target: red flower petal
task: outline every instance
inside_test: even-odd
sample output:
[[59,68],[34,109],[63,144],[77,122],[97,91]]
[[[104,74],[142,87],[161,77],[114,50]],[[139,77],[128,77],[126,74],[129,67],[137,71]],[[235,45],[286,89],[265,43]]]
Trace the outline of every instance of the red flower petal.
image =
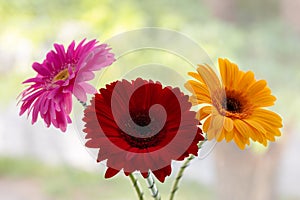
[[91,101],[91,105],[86,108],[83,120],[86,123],[84,131],[87,139],[86,146],[92,148],[99,148],[98,161],[107,160],[107,164],[109,171],[114,170],[108,174],[112,176],[122,169],[126,175],[135,171],[139,171],[146,178],[150,169],[161,183],[171,174],[171,164],[172,160],[181,160],[187,157],[191,154],[197,155],[198,149],[197,143],[203,139],[202,132],[198,127],[199,122],[195,118],[196,112],[190,111],[191,105],[188,101],[188,97],[181,93],[178,88],[164,87],[158,82],[146,81],[139,78],[131,82],[125,80],[114,82],[100,90],[100,94],[96,94]]
[[112,168],[108,168],[106,171],[105,176],[105,178],[110,178],[116,175],[119,171],[120,170],[116,170]]

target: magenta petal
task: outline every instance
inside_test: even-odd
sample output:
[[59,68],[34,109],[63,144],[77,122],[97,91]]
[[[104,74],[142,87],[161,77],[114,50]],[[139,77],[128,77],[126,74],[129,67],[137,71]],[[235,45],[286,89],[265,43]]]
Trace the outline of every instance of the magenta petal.
[[67,117],[67,123],[72,123],[72,121],[70,117],[68,115]]
[[42,65],[36,62],[34,63],[33,63],[32,67],[35,71],[44,76],[46,76],[50,75],[50,73],[47,68],[46,68]]
[[50,126],[51,122],[50,115],[48,114],[43,114],[42,117],[44,120],[48,128]]
[[93,94],[97,93],[97,91],[93,86],[88,83],[84,82],[78,84],[83,88],[85,92],[89,94]]
[[34,77],[36,78],[30,78],[26,80],[23,82],[22,81],[23,85],[25,83],[29,83],[33,82],[38,83],[42,83],[45,81],[39,77]]
[[49,108],[49,104],[50,100],[46,98],[44,101],[44,103],[45,104],[41,105],[41,112],[42,114],[46,114],[47,113]]
[[61,108],[58,103],[53,104],[55,105],[55,110],[59,112],[61,111]]
[[64,100],[65,98],[65,109],[67,114],[70,114],[72,109],[72,95],[70,94],[66,94]]
[[34,106],[32,114],[32,122],[30,123],[34,124],[37,120],[38,115],[40,106],[41,106],[40,102],[42,98],[41,96],[40,98],[38,98],[34,104]]
[[81,101],[86,102],[87,100],[86,92],[85,91],[80,85],[76,85],[76,87],[74,87],[73,92],[74,96]]
[[63,45],[55,44],[54,45],[54,46],[57,52],[57,54],[56,54],[58,58],[59,58],[61,62],[64,62],[66,57],[66,55],[65,50]]
[[49,115],[51,116],[51,120],[56,118],[55,109],[54,103],[55,104],[52,100],[50,103],[49,110]]
[[[86,38],[76,46],[75,41],[71,42],[67,49],[61,44],[54,44],[54,50],[49,51],[46,55],[46,58],[40,63],[37,62],[33,63],[32,68],[38,73],[35,77],[27,79],[23,82],[31,85],[21,93],[18,97],[22,103],[20,110],[20,115],[27,111],[28,115],[32,114],[32,123],[36,122],[39,116],[43,118],[48,128],[51,124],[54,126],[61,129],[62,131],[66,131],[67,124],[71,122],[70,114],[72,110],[72,94],[79,99],[86,102],[87,98],[87,93],[96,93],[96,89],[91,85],[85,82],[93,79],[95,76],[93,72],[100,69],[105,66],[110,65],[114,60],[113,56],[106,44],[97,45],[98,41],[94,40],[86,42]],[[65,74],[60,79],[57,75],[67,68],[69,72]]]
[[52,99],[58,94],[59,90],[57,87],[56,89],[54,89],[48,93],[47,97],[48,99]]
[[62,110],[58,112],[56,112],[56,114],[58,126],[64,133],[66,130],[67,121],[66,116],[63,110]]
[[28,92],[27,94],[25,94],[27,97],[23,99],[23,102],[30,102],[31,100],[31,102],[39,96],[45,92],[45,90],[41,89],[43,90],[37,90],[41,88],[36,88],[36,90],[33,94],[32,92],[28,97]]
[[25,111],[29,109],[32,104],[36,99],[37,98],[38,98],[43,91],[41,91],[43,90],[39,91],[24,99],[23,101],[19,115],[22,115]]
[[77,76],[76,78],[76,82],[80,82],[87,81],[94,79],[95,76],[93,72],[89,71],[79,71]]
[[75,41],[72,41],[72,42],[69,46],[67,50],[67,56],[68,58],[72,58],[72,57],[74,53]]

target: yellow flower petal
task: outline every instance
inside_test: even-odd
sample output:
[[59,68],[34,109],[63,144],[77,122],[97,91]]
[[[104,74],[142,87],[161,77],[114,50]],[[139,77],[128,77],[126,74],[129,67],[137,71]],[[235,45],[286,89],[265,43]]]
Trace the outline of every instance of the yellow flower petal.
[[201,93],[203,93],[207,95],[207,96],[211,96],[210,95],[209,91],[206,85],[202,84],[200,84],[200,83],[193,80],[189,80],[186,84],[185,82],[185,85],[184,85],[186,89],[188,89],[191,93],[195,94],[196,92]]
[[232,140],[234,136],[234,131],[233,130],[229,132],[228,132],[224,130],[224,131],[226,142],[228,142]]
[[225,137],[225,131],[223,128],[220,133],[221,134],[217,134],[216,137],[217,142],[221,142]]
[[234,139],[235,142],[241,150],[244,150],[245,148],[245,143],[242,142],[241,138],[237,135],[235,134],[233,139]]
[[209,116],[205,121],[203,124],[203,128],[202,126],[204,132],[207,132],[209,128],[211,125],[211,116]]
[[[206,86],[203,85],[195,81],[191,80],[184,84],[186,89],[190,91],[193,95],[194,97],[195,95],[195,100],[192,101],[196,103],[194,104],[201,104],[202,102],[211,103],[211,99],[210,94]],[[200,102],[198,101],[199,99],[200,101]]]
[[199,65],[199,67],[197,69],[198,72],[201,77],[204,81],[207,86],[210,93],[211,94],[212,94],[216,91],[219,91],[221,87],[220,82],[217,76],[213,70],[212,70],[210,66],[206,65]]
[[237,119],[238,120],[234,120],[234,126],[239,133],[245,137],[248,138],[250,137],[250,132],[252,131],[246,123],[241,120]]
[[234,126],[233,127],[233,122],[231,118],[225,117],[224,120],[224,124],[223,125],[225,129],[227,132],[231,132]]
[[282,121],[281,117],[277,114],[271,111],[263,109],[256,109],[255,111],[254,109],[252,116],[250,117],[254,119],[257,118],[259,120],[261,120],[275,127],[280,128],[282,127]]
[[207,139],[210,140],[214,139],[216,137],[215,130],[214,129],[210,129],[206,132],[207,134]]
[[197,111],[196,118],[200,121],[210,115],[212,111],[212,106],[206,106],[202,107],[198,112]]
[[266,134],[266,131],[262,125],[256,121],[252,119],[244,119],[243,121],[250,125],[251,127],[264,134],[265,132]]
[[253,105],[260,107],[265,107],[274,105],[274,104],[276,100],[276,98],[274,96],[270,95],[266,96],[265,94],[265,96],[261,96],[253,97],[252,102],[253,100]]
[[254,96],[266,87],[267,84],[265,80],[260,80],[256,82],[250,86],[247,92],[248,95],[250,96]]
[[197,72],[190,72],[189,75],[196,79],[189,81],[184,85],[193,95],[189,98],[193,105],[200,104],[211,104],[211,106],[204,106],[198,111],[196,116],[199,121],[205,119],[203,126],[203,130],[207,135],[210,140],[215,138],[218,142],[224,139],[228,142],[232,140],[243,150],[245,146],[250,144],[250,139],[258,142],[266,146],[269,141],[275,141],[275,136],[281,136],[280,128],[282,127],[282,118],[274,112],[263,109],[263,107],[273,106],[276,99],[271,93],[270,87],[269,89],[265,80],[261,80],[257,81],[254,76],[254,73],[250,71],[246,72],[241,71],[236,64],[226,59],[218,59],[221,77],[221,81],[209,65],[199,65]]
[[237,81],[235,82],[238,82],[237,89],[243,91],[243,90],[247,90],[248,87],[255,81],[254,77],[254,73],[250,71],[249,71],[244,74],[239,82]]
[[203,83],[206,83],[204,81],[198,73],[192,72],[188,72],[188,75],[191,76],[199,81]]
[[232,63],[227,59],[222,59],[220,58],[218,59],[220,72],[222,80],[222,81],[225,87],[232,88],[233,86],[234,80],[235,82],[237,77],[238,79],[239,72],[238,68],[236,64]]
[[271,141],[275,141],[275,136],[280,136],[281,134],[281,133],[279,129],[272,126],[271,125],[261,121],[260,123],[264,128],[266,131],[266,133],[264,135],[265,138]]
[[192,96],[189,97],[189,100],[192,104],[194,106],[199,104],[208,103],[208,104],[211,103],[211,99],[209,99],[205,97],[201,97],[192,95]]

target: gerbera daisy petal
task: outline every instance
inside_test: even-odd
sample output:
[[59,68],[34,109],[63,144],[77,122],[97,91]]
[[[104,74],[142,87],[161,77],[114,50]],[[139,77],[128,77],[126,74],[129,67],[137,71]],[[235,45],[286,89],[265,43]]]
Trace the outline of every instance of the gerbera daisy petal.
[[250,134],[249,134],[251,130],[246,123],[241,120],[237,119],[238,120],[234,120],[234,126],[238,132],[246,138],[250,137]]
[[114,176],[119,173],[119,170],[113,169],[114,168],[109,168],[106,170],[105,177],[106,178],[110,178]]
[[203,131],[206,132],[207,132],[209,128],[211,125],[211,116],[210,116],[204,121],[203,126]]
[[188,76],[189,75],[194,78],[196,79],[201,83],[206,83],[204,81],[198,73],[192,72],[188,72]]
[[197,113],[197,118],[199,121],[204,120],[203,129],[206,132],[208,140],[215,139],[219,142],[224,139],[228,142],[233,139],[240,149],[244,149],[246,145],[250,144],[249,138],[266,146],[269,141],[275,141],[275,136],[281,136],[279,128],[282,127],[282,118],[274,112],[263,109],[265,107],[274,105],[276,98],[271,94],[271,90],[268,88],[265,80],[255,80],[254,73],[250,71],[246,72],[239,70],[238,66],[226,59],[218,59],[221,78],[221,84],[213,70],[207,65],[199,65],[197,71],[199,75],[192,72],[188,73],[198,81],[193,80],[188,81],[184,86],[193,94],[189,97],[192,105],[205,104],[211,104],[211,109],[207,106],[202,107]]
[[67,55],[65,55],[69,58],[73,58],[72,57],[74,53],[75,41],[72,41],[70,45],[68,47],[67,51]]
[[257,109],[253,111],[253,118],[256,118],[274,126],[280,128],[282,127],[282,121],[281,117],[277,114],[271,111],[263,109]]
[[217,142],[221,142],[225,137],[225,131],[226,133],[225,129],[222,129],[219,135],[217,136],[216,137]]
[[205,118],[210,115],[212,111],[212,107],[210,106],[205,106],[203,107],[197,112],[196,117],[198,120],[201,120]]
[[211,103],[211,99],[205,98],[207,97],[201,98],[198,96],[196,96],[192,95],[191,97],[190,95],[189,101],[191,102],[193,106],[196,105],[204,103]]
[[164,182],[167,175],[168,177],[171,173],[171,166],[169,165],[160,170],[157,170],[153,171],[153,173],[157,179],[161,182]]
[[231,132],[234,126],[233,120],[231,118],[227,117],[225,117],[224,120],[224,125],[223,125],[225,130],[228,132]]
[[161,183],[171,172],[171,160],[182,160],[190,154],[197,155],[198,149],[197,143],[204,139],[198,126],[199,122],[195,118],[196,112],[190,111],[191,105],[188,101],[188,96],[183,94],[178,88],[164,87],[158,82],[148,81],[139,78],[131,82],[124,80],[114,82],[99,90],[101,92],[95,95],[91,101],[91,105],[86,108],[83,120],[86,123],[84,131],[87,139],[86,146],[93,148],[99,148],[98,161],[107,160],[108,171],[114,169],[107,177],[111,177],[118,171],[123,170],[126,175],[138,170],[144,176],[148,175],[150,169]]
[[204,82],[207,86],[210,92],[210,94],[209,95],[217,91],[221,88],[220,82],[217,76],[209,66],[199,65],[199,67],[197,69],[198,72],[201,77],[204,81]]
[[228,60],[227,59],[223,59],[219,58],[218,60],[219,64],[219,67],[222,79],[223,85],[226,87],[232,88],[233,86],[232,84],[235,77],[237,77],[238,73],[238,69],[236,65],[232,63]]
[[85,93],[90,94],[94,94],[98,91],[94,88],[95,87],[90,84],[85,82],[81,82],[83,83],[80,83],[81,88],[83,88],[85,92]]
[[[34,64],[33,62],[32,68],[39,74],[43,76],[46,76],[50,74],[51,72],[43,65],[35,62]],[[33,80],[31,79],[28,80],[23,83],[30,82],[28,81],[33,82]]]
[[[75,41],[69,45],[66,52],[64,45],[58,44],[54,44],[54,50],[52,50],[46,54],[46,58],[42,63],[34,62],[32,67],[37,73],[36,77],[25,80],[23,83],[27,83],[31,84],[28,89],[25,89],[20,96],[20,101],[22,104],[20,111],[21,116],[27,109],[28,115],[32,112],[32,123],[36,123],[39,113],[41,118],[46,122],[47,128],[51,124],[65,132],[68,123],[71,123],[71,119],[69,115],[72,109],[72,94],[82,101],[86,101],[86,93],[95,93],[96,91],[93,87],[85,82],[94,78],[93,71],[98,70],[113,63],[114,59],[113,54],[109,52],[106,45],[96,45],[98,41],[94,40],[84,44],[85,40],[84,38],[75,49]],[[85,58],[90,55],[95,55],[93,59],[83,65],[79,65],[79,61],[88,59]],[[99,48],[102,50],[100,58],[99,54],[94,54],[94,50],[97,53]],[[104,62],[103,57],[107,58]],[[96,67],[92,65],[97,65]]]
[[277,99],[273,96],[271,95],[266,96],[267,95],[263,96],[257,96],[252,99],[253,103],[253,105],[261,107],[265,107],[274,105],[274,104],[276,100]]
[[260,80],[256,82],[249,87],[247,92],[249,96],[254,96],[266,87],[267,83],[265,80]]
[[206,94],[208,93],[208,89],[207,86],[203,85],[205,84],[200,84],[200,83],[193,80],[188,81],[185,85],[186,89],[188,89],[190,92],[202,94],[205,96],[206,96],[210,97]]
[[233,131],[227,132],[224,128],[223,132],[224,130],[224,134],[225,136],[226,142],[228,142],[232,140],[234,136],[234,132]]
[[249,86],[250,85],[255,81],[254,77],[254,73],[250,71],[249,71],[245,73],[242,77],[238,84],[238,89],[241,90],[247,90],[247,89]]
[[244,136],[239,137],[239,134],[234,134],[234,137],[233,138],[235,142],[238,146],[239,148],[243,150],[244,148],[245,150],[246,143],[245,145],[245,141],[244,143],[241,138]]
[[221,75],[223,85],[228,86],[230,85],[231,71],[230,67],[229,69],[230,66],[226,66],[225,60],[221,58],[218,59],[220,73]]

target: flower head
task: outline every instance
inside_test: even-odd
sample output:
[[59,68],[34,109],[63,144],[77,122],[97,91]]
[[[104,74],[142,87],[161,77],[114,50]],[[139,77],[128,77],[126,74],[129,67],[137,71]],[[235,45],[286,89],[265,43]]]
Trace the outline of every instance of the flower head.
[[201,129],[196,126],[200,123],[195,119],[196,112],[190,111],[191,104],[188,100],[188,96],[183,94],[178,88],[164,87],[158,82],[146,81],[139,78],[131,82],[124,80],[114,82],[99,91],[91,101],[91,105],[86,108],[83,120],[86,123],[84,131],[87,139],[86,146],[90,148],[99,148],[98,162],[106,160],[108,168],[105,175],[106,178],[112,177],[122,169],[126,176],[135,171],[140,171],[143,176],[147,178],[149,170],[162,182],[171,174],[171,160],[182,160],[190,154],[197,155],[198,149],[197,143],[205,138],[201,135]]
[[282,127],[282,120],[280,116],[273,112],[262,108],[274,105],[276,98],[271,93],[265,80],[261,80],[257,81],[252,71],[244,72],[238,69],[237,65],[226,59],[219,59],[219,67],[222,80],[220,82],[217,76],[208,65],[199,65],[198,73],[191,72],[188,74],[197,79],[188,81],[185,86],[192,94],[190,100],[193,105],[202,104],[209,104],[202,107],[197,113],[197,118],[200,120],[206,119],[203,125],[203,131],[206,132],[209,140],[215,138],[218,142],[224,139],[228,142],[233,139],[240,149],[244,149],[246,145],[250,144],[250,138],[255,141],[267,146],[267,141],[275,141],[275,136],[281,136],[280,128]]
[[64,45],[54,44],[55,51],[53,50],[47,53],[46,58],[42,63],[33,63],[32,67],[37,73],[36,77],[25,80],[23,83],[30,83],[30,86],[22,92],[20,101],[22,102],[20,113],[21,116],[27,109],[28,115],[32,112],[32,123],[36,123],[39,113],[42,120],[43,118],[48,127],[52,124],[63,131],[66,131],[67,123],[72,123],[69,115],[72,109],[72,93],[78,99],[85,102],[87,98],[86,93],[92,94],[96,92],[93,86],[92,86],[86,82],[94,78],[93,72],[113,63],[115,59],[113,54],[109,52],[109,49],[106,44],[97,45],[97,40],[92,40],[86,43],[83,39],[76,47],[74,40],[65,51]]

